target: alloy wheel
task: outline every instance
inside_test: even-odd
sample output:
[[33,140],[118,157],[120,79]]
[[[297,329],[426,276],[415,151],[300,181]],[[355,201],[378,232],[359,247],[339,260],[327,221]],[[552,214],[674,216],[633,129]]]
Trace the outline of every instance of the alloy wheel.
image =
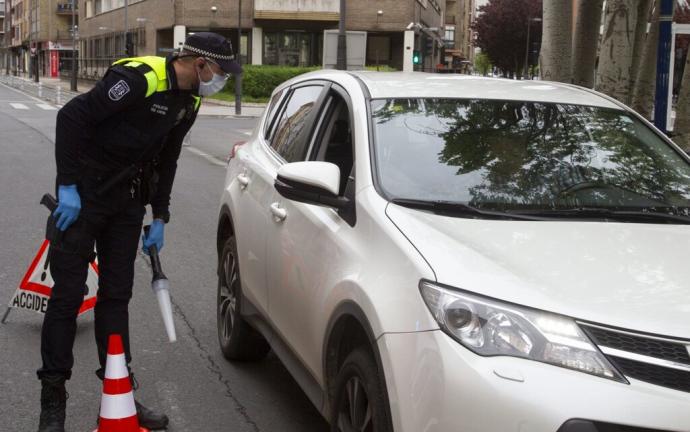
[[343,398],[341,404],[338,414],[337,423],[338,430],[342,432],[374,432],[374,427],[371,403],[365,387],[359,376],[352,376],[347,382],[344,388],[346,394]]

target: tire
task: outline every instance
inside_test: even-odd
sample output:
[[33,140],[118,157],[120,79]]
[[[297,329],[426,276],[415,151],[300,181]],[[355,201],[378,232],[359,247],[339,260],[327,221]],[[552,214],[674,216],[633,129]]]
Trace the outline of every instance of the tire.
[[271,348],[264,338],[244,320],[241,314],[241,303],[242,298],[239,267],[237,257],[237,247],[235,237],[231,236],[227,239],[222,248],[220,272],[218,278],[217,301],[217,328],[220,348],[225,358],[229,360],[252,361],[264,359]]
[[371,353],[363,347],[358,347],[347,356],[336,378],[335,391],[330,420],[331,432],[393,432],[389,419],[388,402],[383,387],[383,381],[379,376],[376,365]]

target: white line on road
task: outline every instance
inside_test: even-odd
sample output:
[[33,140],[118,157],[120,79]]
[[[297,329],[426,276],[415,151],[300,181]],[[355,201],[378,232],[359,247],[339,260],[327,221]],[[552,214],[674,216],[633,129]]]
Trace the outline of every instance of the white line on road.
[[53,106],[46,104],[36,104],[36,106],[44,110],[56,110],[57,108]]
[[189,151],[205,159],[211,163],[217,166],[226,167],[227,163],[221,159],[214,156],[208,154],[191,146],[187,146],[183,148],[185,148]]
[[28,110],[29,108],[29,107],[21,103],[10,103],[10,104],[14,109],[23,110]]

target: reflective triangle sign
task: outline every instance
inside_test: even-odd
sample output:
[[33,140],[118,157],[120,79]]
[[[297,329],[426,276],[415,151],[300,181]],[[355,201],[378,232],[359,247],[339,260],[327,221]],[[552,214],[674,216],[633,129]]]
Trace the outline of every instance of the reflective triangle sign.
[[[24,309],[40,313],[45,313],[54,283],[49,268],[48,252],[50,242],[45,239],[9,304],[10,308]],[[80,315],[94,308],[96,302],[96,298],[98,283],[98,268],[96,260],[89,265],[87,278],[84,290],[84,300],[79,311]]]

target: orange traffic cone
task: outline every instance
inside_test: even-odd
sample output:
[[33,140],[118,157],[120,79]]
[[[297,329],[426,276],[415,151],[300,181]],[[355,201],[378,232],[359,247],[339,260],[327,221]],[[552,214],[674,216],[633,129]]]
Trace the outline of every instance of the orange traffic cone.
[[98,428],[93,432],[148,432],[148,430],[139,426],[129,373],[126,363],[121,335],[114,334],[109,336],[105,376],[103,383],[103,392],[101,401],[99,423]]

